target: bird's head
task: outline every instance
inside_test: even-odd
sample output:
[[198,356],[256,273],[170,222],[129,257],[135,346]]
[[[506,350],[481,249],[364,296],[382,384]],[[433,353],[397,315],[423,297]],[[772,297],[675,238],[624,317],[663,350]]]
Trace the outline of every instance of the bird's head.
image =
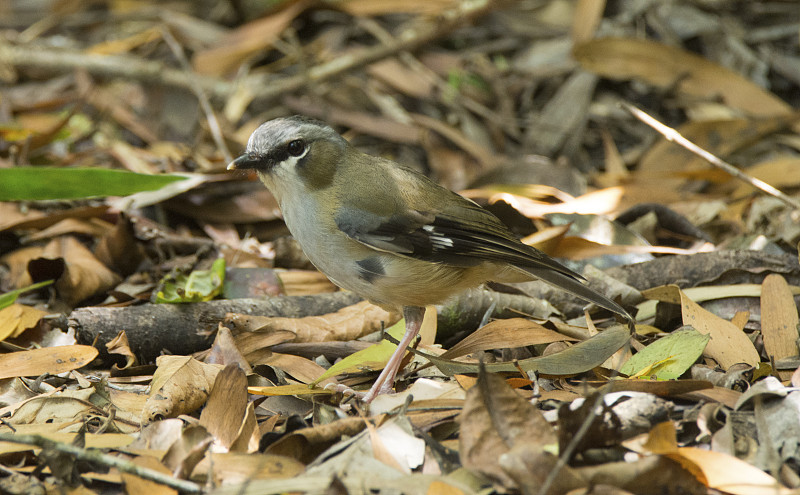
[[317,189],[330,184],[337,168],[345,157],[348,144],[340,135],[324,122],[301,116],[294,116],[268,121],[257,128],[250,137],[245,152],[228,165],[228,170],[254,169],[267,186],[277,195],[285,190],[292,190],[296,182],[301,182],[306,188]]

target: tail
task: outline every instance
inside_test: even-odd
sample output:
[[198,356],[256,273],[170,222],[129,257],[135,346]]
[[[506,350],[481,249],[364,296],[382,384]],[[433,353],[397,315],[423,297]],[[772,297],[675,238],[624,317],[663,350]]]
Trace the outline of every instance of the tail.
[[586,285],[577,278],[568,275],[548,268],[526,267],[519,266],[518,268],[539,279],[585,300],[619,315],[628,321],[629,325],[632,325],[634,320],[630,314],[618,304]]

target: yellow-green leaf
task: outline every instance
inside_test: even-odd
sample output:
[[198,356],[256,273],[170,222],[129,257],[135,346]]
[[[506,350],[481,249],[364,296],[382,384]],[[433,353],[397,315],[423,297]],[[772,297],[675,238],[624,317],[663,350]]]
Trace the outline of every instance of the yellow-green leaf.
[[685,327],[655,341],[634,355],[621,367],[620,372],[630,376],[636,375],[648,378],[669,379],[677,379],[701,356],[710,338],[709,334],[705,335],[690,327]]

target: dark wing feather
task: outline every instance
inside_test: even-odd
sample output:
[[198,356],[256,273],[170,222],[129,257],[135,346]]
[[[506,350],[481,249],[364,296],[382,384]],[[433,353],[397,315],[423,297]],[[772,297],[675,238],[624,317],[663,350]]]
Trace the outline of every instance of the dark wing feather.
[[436,213],[416,210],[408,210],[385,217],[359,209],[343,207],[336,217],[337,226],[349,237],[376,250],[428,261],[463,267],[473,266],[485,261],[504,262],[514,265],[540,279],[630,320],[630,316],[621,306],[584,284],[584,278],[540,251],[520,242],[496,216],[470,201],[458,196],[459,201],[450,203],[445,211]]
[[473,266],[484,261],[504,262],[523,268],[550,269],[577,280],[584,280],[581,276],[538,250],[521,243],[492,213],[457,195],[460,200],[445,211],[436,213],[409,209],[388,217],[378,215],[359,209],[343,207],[336,217],[337,227],[351,238],[375,249],[432,262],[446,263],[458,266]]

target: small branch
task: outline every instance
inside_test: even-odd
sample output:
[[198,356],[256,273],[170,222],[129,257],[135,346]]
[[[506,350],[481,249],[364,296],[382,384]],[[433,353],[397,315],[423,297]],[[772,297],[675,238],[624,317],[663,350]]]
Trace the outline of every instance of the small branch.
[[183,48],[172,35],[168,28],[162,26],[161,32],[162,37],[180,63],[186,73],[191,84],[191,88],[197,98],[202,110],[206,116],[206,118],[211,135],[217,147],[226,163],[230,163],[233,158],[225,142],[219,122],[213,109],[210,101],[204,89],[197,79],[198,75],[192,71],[192,67],[185,54]]
[[159,61],[144,60],[128,55],[99,55],[67,50],[53,50],[43,46],[14,45],[0,41],[0,61],[13,67],[46,69],[61,72],[70,71],[81,68],[96,76],[131,79],[178,87],[193,91],[199,88],[218,99],[225,99],[234,93],[239,84],[249,87],[255,100],[270,100],[299,89],[311,82],[320,82],[404,51],[414,50],[439,38],[470,21],[489,12],[494,5],[495,0],[466,0],[456,3],[455,7],[440,14],[433,19],[425,19],[405,32],[393,43],[382,44],[338,57],[328,62],[312,67],[300,74],[279,79],[271,75],[251,75],[237,82],[229,82],[217,78],[195,74],[172,68]]
[[203,492],[202,488],[190,481],[178,479],[155,470],[139,466],[124,459],[104,453],[96,449],[89,449],[81,448],[68,444],[54,441],[39,435],[22,435],[6,433],[0,433],[0,441],[33,446],[46,450],[55,451],[67,454],[79,460],[114,468],[122,472],[128,473],[153,482],[168,486],[185,493],[198,494]]
[[198,75],[190,75],[181,70],[168,67],[160,61],[151,61],[128,55],[100,55],[71,50],[52,49],[44,46],[28,45],[15,45],[5,42],[0,42],[0,61],[13,67],[43,69],[55,72],[69,72],[80,68],[85,70],[94,76],[103,77],[129,79],[178,87],[191,91],[195,80],[205,90],[218,97],[224,97],[232,93],[233,87],[231,83],[215,78]]
[[666,139],[679,145],[698,156],[706,160],[714,166],[723,170],[736,178],[749,184],[767,194],[777,198],[796,211],[800,211],[800,202],[761,180],[751,176],[690,141],[684,137],[676,130],[667,126],[642,110],[626,102],[619,102],[623,107],[639,120],[648,125],[661,134]]

